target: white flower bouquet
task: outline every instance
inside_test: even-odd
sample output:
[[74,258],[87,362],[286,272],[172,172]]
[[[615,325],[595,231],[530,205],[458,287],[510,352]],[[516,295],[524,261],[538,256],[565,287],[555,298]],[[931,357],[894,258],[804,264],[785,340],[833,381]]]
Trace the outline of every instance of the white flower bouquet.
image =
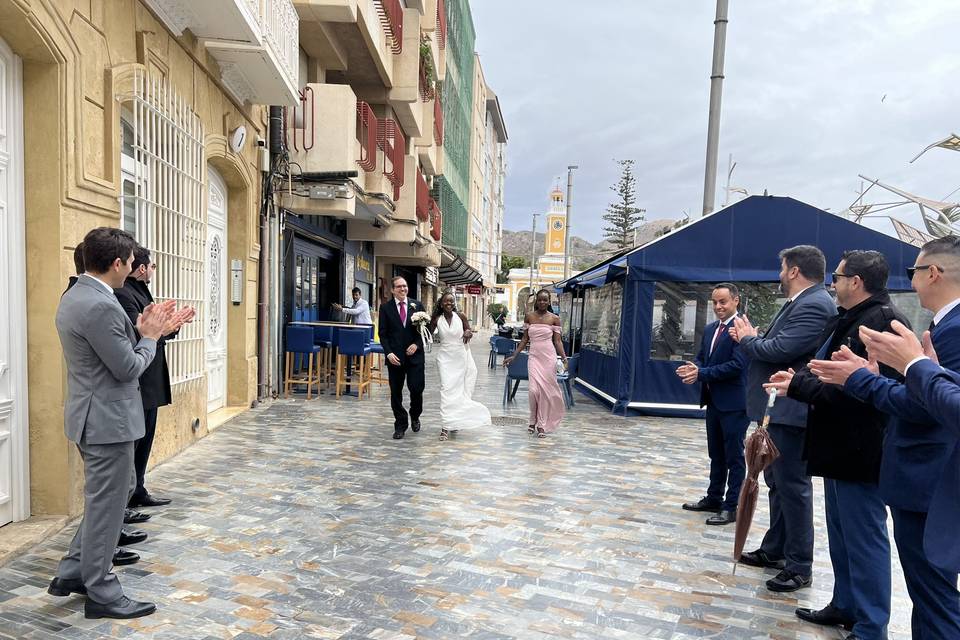
[[424,349],[428,354],[432,349],[433,339],[429,330],[429,326],[431,319],[429,314],[424,311],[416,311],[411,317],[411,323],[419,330],[422,340]]

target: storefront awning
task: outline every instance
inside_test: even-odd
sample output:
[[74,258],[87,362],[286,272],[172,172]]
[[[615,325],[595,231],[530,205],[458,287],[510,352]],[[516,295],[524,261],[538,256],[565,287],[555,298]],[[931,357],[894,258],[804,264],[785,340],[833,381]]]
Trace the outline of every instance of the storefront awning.
[[439,269],[439,274],[441,282],[450,285],[464,285],[478,283],[482,282],[482,275],[475,269],[463,261],[461,257],[443,250],[441,257],[441,265]]

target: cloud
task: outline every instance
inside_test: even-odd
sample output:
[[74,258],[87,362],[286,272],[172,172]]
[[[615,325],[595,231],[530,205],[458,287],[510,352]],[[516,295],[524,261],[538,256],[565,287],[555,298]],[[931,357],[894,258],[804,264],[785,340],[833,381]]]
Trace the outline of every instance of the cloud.
[[[873,1],[773,0],[730,6],[720,140],[717,204],[722,203],[729,153],[737,160],[733,183],[760,194],[765,189],[839,212],[855,199],[860,172],[932,198],[941,198],[960,185],[960,154],[934,149],[912,165],[907,162],[926,145],[960,128],[956,105],[960,64],[953,41],[960,27],[960,3],[943,0],[902,3]],[[505,228],[529,229],[531,213],[546,211],[548,192],[569,163],[576,165],[573,232],[595,242],[601,235],[599,217],[609,204],[619,169],[612,159],[636,159],[639,205],[648,209],[648,219],[698,214],[701,208],[714,14],[713,2],[595,0],[590,3],[561,0],[476,0],[472,5],[478,48],[487,81],[499,95],[509,133]]]

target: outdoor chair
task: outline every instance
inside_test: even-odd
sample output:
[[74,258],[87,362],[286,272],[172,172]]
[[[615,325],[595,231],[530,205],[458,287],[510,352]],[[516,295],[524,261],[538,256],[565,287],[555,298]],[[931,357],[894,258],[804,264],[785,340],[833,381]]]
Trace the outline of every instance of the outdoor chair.
[[[288,325],[286,331],[286,349],[284,387],[284,397],[288,397],[291,384],[305,384],[307,388],[307,400],[311,399],[311,390],[313,386],[317,386],[317,394],[319,395],[320,376],[319,367],[321,347],[314,344],[314,332],[311,327],[303,326]],[[294,371],[294,357],[307,356],[307,370],[305,378],[301,373]]]
[[333,353],[333,327],[325,326],[318,327],[313,327],[314,335],[314,344],[322,349],[319,356],[320,360],[318,367],[320,374],[322,384],[327,385],[330,378],[331,364]]
[[492,347],[489,355],[488,364],[489,368],[495,369],[497,365],[497,356],[508,356],[514,352],[516,344],[513,340],[507,338],[497,337],[493,337]]
[[[520,352],[516,357],[507,367],[507,374],[505,380],[502,405],[505,407],[509,401],[513,401],[521,381],[525,380],[529,380],[528,369],[528,354],[524,352]],[[511,390],[511,383],[514,384]]]
[[567,363],[567,370],[563,373],[557,374],[557,379],[563,392],[567,410],[576,405],[573,396],[573,385],[577,376],[580,353],[569,357]]
[[336,393],[337,397],[341,396],[343,387],[356,384],[357,386],[358,399],[362,399],[363,393],[370,383],[370,348],[367,342],[369,333],[365,328],[351,329],[340,328],[337,332],[338,348],[336,368]]

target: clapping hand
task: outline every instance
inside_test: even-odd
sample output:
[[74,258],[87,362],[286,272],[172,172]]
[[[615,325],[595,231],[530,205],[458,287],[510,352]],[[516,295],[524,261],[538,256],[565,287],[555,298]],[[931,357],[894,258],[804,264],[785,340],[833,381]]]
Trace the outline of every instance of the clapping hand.
[[687,360],[685,363],[677,368],[676,372],[684,384],[693,384],[697,382],[698,378],[699,369],[697,365]]
[[176,304],[176,300],[167,300],[160,303],[153,303],[144,308],[143,312],[138,316],[136,324],[136,329],[142,337],[156,340],[164,335],[163,331],[173,313]]
[[775,373],[770,377],[769,382],[762,385],[764,389],[768,394],[771,389],[775,389],[779,397],[783,397],[787,395],[787,391],[794,376],[795,372],[793,368],[789,368],[788,370]]
[[876,360],[868,360],[857,355],[845,345],[833,353],[830,360],[811,360],[809,364],[810,371],[824,383],[831,384],[843,385],[852,374],[861,368],[865,368],[872,373],[878,374],[879,370]]
[[758,334],[758,329],[752,325],[749,319],[746,315],[737,315],[733,321],[733,326],[730,332],[730,337],[739,343],[744,337],[756,337]]
[[891,324],[891,328],[895,333],[875,331],[863,326],[860,327],[860,336],[867,348],[870,358],[886,364],[903,373],[909,363],[917,358],[925,356],[938,363],[938,358],[932,344],[929,331],[924,332],[922,344],[916,337],[911,330],[895,319]]
[[172,312],[168,320],[163,329],[163,335],[166,336],[176,332],[185,324],[192,322],[196,314],[195,309],[191,307],[183,307],[178,310]]

